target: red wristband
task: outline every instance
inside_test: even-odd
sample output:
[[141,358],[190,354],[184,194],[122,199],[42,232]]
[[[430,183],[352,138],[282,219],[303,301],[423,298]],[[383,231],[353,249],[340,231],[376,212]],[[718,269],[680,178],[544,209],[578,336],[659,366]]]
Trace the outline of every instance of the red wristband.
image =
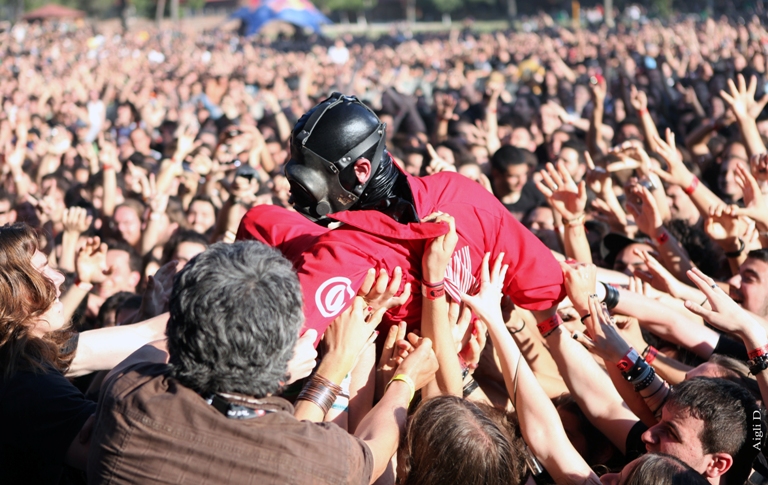
[[669,234],[664,230],[663,230],[661,235],[656,238],[656,242],[660,245],[662,245],[668,241],[669,239]]
[[422,295],[426,298],[430,300],[435,300],[441,297],[445,296],[445,288],[442,284],[438,286],[430,287],[423,285],[422,288]]
[[89,287],[90,288],[86,288],[89,290],[93,287],[93,283],[86,283],[80,280],[79,276],[76,276],[76,277],[72,285],[82,289],[86,289],[81,287],[81,285],[85,285]]
[[648,353],[644,356],[646,363],[651,364],[655,359],[658,353],[658,351],[655,347],[651,346],[650,345],[647,352]]
[[638,114],[641,118],[644,114],[650,113],[649,112],[647,108],[643,108],[639,110],[638,109]]
[[444,280],[442,280],[440,281],[435,283],[425,282],[427,281],[422,281],[422,285],[430,288],[434,288],[436,287],[443,286],[444,284]]
[[698,186],[699,184],[699,179],[695,176],[694,175],[693,179],[690,184],[687,188],[684,188],[684,192],[688,195],[692,195]]
[[758,348],[748,352],[748,360],[752,360],[758,357],[768,354],[768,345],[765,345],[765,346]]
[[630,348],[626,355],[616,364],[617,368],[623,373],[629,372],[635,364],[640,355],[637,352],[634,348]]
[[552,333],[553,331],[563,323],[561,317],[557,314],[553,315],[553,316],[542,322],[537,324],[537,327],[541,334],[541,335],[545,337]]

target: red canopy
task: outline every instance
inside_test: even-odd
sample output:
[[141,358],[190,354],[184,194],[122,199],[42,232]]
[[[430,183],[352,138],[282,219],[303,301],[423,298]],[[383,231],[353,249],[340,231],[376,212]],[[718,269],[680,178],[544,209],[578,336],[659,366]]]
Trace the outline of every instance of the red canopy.
[[80,18],[85,16],[85,12],[60,5],[54,4],[49,4],[26,13],[22,18],[26,20],[60,19],[65,18]]

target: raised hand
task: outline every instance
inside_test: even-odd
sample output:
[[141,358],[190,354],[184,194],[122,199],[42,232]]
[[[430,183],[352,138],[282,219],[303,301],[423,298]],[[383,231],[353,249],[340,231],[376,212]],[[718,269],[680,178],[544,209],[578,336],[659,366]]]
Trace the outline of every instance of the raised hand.
[[636,85],[631,85],[630,90],[630,102],[633,108],[639,113],[647,110],[647,96],[645,92],[637,89]]
[[78,236],[86,231],[90,228],[93,221],[93,216],[89,215],[87,210],[84,208],[75,206],[65,209],[62,216],[62,223],[64,227],[64,231]]
[[503,264],[504,253],[500,253],[496,259],[492,269],[489,268],[490,253],[486,253],[483,260],[481,268],[481,284],[479,294],[472,296],[466,294],[462,295],[462,301],[467,304],[478,317],[488,326],[495,325],[504,325],[504,321],[501,309],[501,299],[505,276],[509,266]]
[[711,207],[705,224],[704,229],[708,236],[719,245],[729,251],[734,244],[738,250],[739,244],[739,239],[743,238],[746,234],[748,227],[747,221],[737,215],[736,208],[731,206],[719,205]]
[[316,365],[316,361],[318,354],[314,344],[317,339],[317,331],[313,329],[308,329],[303,335],[299,337],[294,348],[294,355],[287,365],[288,373],[288,379],[286,384],[291,384],[296,381],[309,376]]
[[393,324],[389,329],[384,344],[382,352],[376,370],[376,389],[377,395],[379,398],[386,385],[395,374],[396,369],[414,348],[410,341],[406,339],[407,327],[405,321],[398,324]]
[[657,230],[663,226],[663,221],[659,210],[656,201],[647,189],[641,185],[637,184],[630,187],[627,196],[627,208],[633,216],[638,227],[638,229],[648,236],[655,237]]
[[742,73],[737,75],[737,84],[731,79],[728,80],[729,93],[724,90],[720,90],[720,95],[727,103],[738,119],[743,119],[747,118],[756,119],[759,114],[768,101],[768,95],[763,96],[760,100],[755,100],[757,81],[756,77],[752,75],[748,86]]
[[429,164],[426,169],[428,174],[434,174],[446,171],[456,172],[457,170],[455,166],[449,163],[439,156],[431,144],[428,143],[426,147],[431,160]]
[[755,179],[761,182],[768,182],[768,153],[759,153],[761,154],[752,155],[750,158],[750,165],[751,173]]
[[584,215],[587,199],[586,186],[586,182],[582,181],[577,185],[573,180],[566,168],[563,162],[558,162],[557,169],[550,163],[548,163],[545,170],[540,171],[542,181],[535,181],[536,186],[548,200],[551,207],[559,212],[566,222],[578,219]]
[[397,296],[402,280],[402,269],[396,266],[391,281],[386,270],[382,268],[377,278],[375,269],[370,268],[357,295],[363,298],[373,312],[382,308],[388,309],[403,305],[410,298],[411,292],[411,283],[406,283],[401,294]]
[[648,252],[637,249],[633,252],[644,261],[649,271],[634,269],[634,275],[657,290],[671,295],[677,297],[680,293],[681,288],[685,285],[674,277],[669,271]]
[[629,350],[630,346],[624,339],[619,332],[605,305],[600,303],[596,295],[593,295],[588,298],[589,317],[585,318],[584,322],[590,337],[582,334],[576,334],[575,338],[587,348],[591,352],[599,356],[608,362],[615,363],[620,361]]
[[669,129],[666,130],[666,140],[662,140],[660,136],[656,136],[654,140],[657,146],[657,153],[667,162],[669,172],[652,165],[652,171],[658,175],[663,181],[678,185],[684,188],[689,187],[693,180],[694,176],[684,164],[682,159],[676,149],[674,133]]
[[612,190],[612,180],[610,174],[602,167],[596,166],[589,152],[584,152],[587,165],[587,171],[585,177],[587,185],[593,192],[599,195],[602,195]]
[[149,319],[168,311],[168,304],[173,286],[173,281],[177,271],[177,266],[178,262],[174,260],[169,262],[164,265],[153,275],[148,277],[147,284],[143,296],[139,313],[143,319]]
[[698,269],[694,269],[687,272],[688,278],[705,294],[712,311],[702,307],[699,303],[688,300],[685,303],[686,308],[693,313],[700,316],[706,321],[726,332],[732,333],[742,338],[751,333],[761,333],[764,341],[765,329],[756,321],[740,306],[725,293],[713,280]]
[[456,230],[455,220],[452,216],[440,212],[436,212],[423,219],[423,222],[446,223],[449,229],[447,234],[437,237],[427,243],[422,260],[422,274],[425,281],[435,283],[443,280],[458,240],[458,236]]
[[154,174],[150,174],[148,179],[150,196],[149,194],[148,204],[150,208],[151,214],[161,214],[165,213],[170,199],[169,194],[159,191]]
[[[762,231],[768,230],[768,206],[762,193],[757,179],[746,168],[742,163],[738,163],[736,167],[735,174],[736,183],[742,189],[743,195],[744,208],[736,207],[732,208],[732,213],[739,216],[746,216],[751,218],[757,222],[761,227]],[[761,156],[768,160],[765,153]]]
[[600,76],[596,78],[597,83],[590,83],[589,85],[592,97],[593,100],[596,106],[602,107],[604,103],[605,99],[607,95],[607,84],[605,78]]
[[588,296],[595,294],[596,282],[596,266],[593,264],[559,262],[564,275],[566,293],[577,311],[582,312],[588,310]]
[[106,278],[106,273],[108,269],[106,261],[107,247],[106,243],[101,243],[99,237],[88,238],[85,245],[78,250],[76,258],[76,269],[77,275],[81,282],[88,284],[95,284],[103,282]]

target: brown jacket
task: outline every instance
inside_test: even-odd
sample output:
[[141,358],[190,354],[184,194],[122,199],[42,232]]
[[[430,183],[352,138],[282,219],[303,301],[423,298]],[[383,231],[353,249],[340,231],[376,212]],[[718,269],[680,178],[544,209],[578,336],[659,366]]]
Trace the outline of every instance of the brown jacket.
[[90,450],[88,473],[88,484],[121,484],[164,483],[205,484],[222,483],[245,484],[333,484],[368,485],[372,473],[373,461],[371,451],[365,443],[333,424],[298,421],[293,416],[293,407],[281,398],[265,398],[259,409],[271,411],[260,417],[245,420],[229,419],[211,406],[201,396],[167,376],[168,366],[163,364],[141,364],[130,368],[122,375],[105,383],[97,414],[97,420]]

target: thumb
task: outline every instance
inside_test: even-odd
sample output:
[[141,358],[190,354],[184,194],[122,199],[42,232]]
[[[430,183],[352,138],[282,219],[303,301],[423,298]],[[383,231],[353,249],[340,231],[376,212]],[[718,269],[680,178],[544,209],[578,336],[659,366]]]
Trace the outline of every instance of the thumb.
[[313,342],[317,340],[318,333],[316,329],[308,329],[304,334],[299,337],[299,341],[302,342],[307,341],[311,341]]

